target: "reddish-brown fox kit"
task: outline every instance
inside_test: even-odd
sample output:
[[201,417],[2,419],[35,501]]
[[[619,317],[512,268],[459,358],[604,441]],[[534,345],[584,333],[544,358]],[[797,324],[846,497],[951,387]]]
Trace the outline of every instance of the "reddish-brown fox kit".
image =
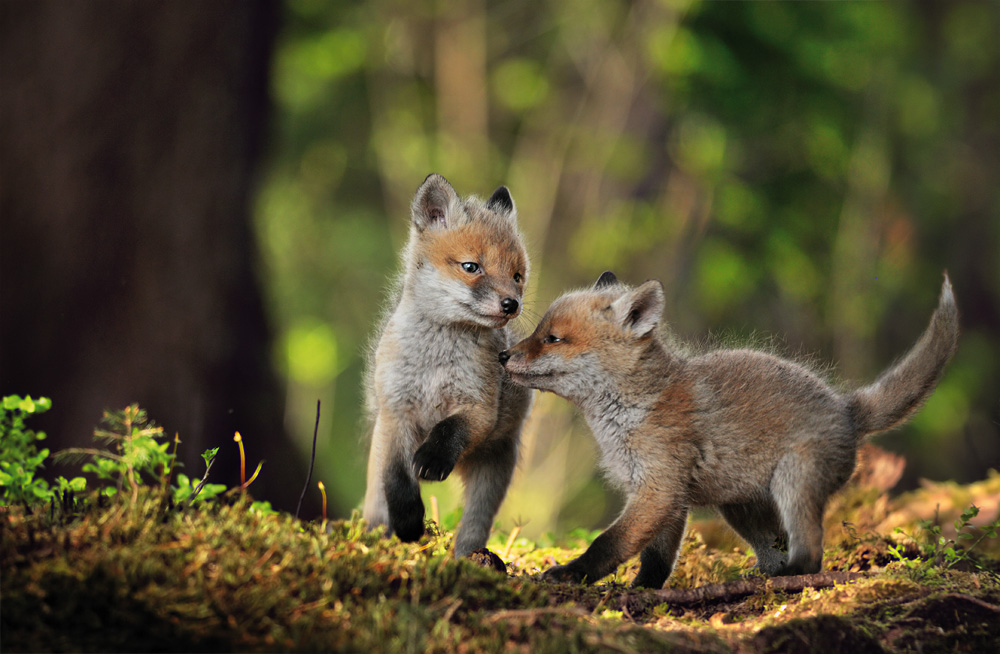
[[[595,582],[641,551],[641,564],[634,586],[661,587],[672,571],[691,506],[714,506],[755,551],[758,569],[769,576],[819,572],[822,558],[822,517],[828,498],[848,480],[854,470],[858,445],[864,436],[889,429],[904,422],[932,392],[957,345],[958,315],[950,283],[945,275],[938,306],[927,329],[907,355],[882,373],[873,384],[848,392],[838,392],[802,365],[762,352],[747,349],[715,351],[690,357],[666,344],[657,329],[664,303],[662,285],[653,280],[633,289],[618,282],[612,273],[604,273],[592,289],[565,294],[554,302],[532,334],[499,356],[514,382],[562,396],[580,407],[600,447],[602,464],[612,482],[623,489],[628,499],[621,516],[577,559],[545,571],[548,579]],[[779,538],[787,543],[787,555],[773,547]]]
[[508,487],[515,466],[521,429],[530,404],[530,390],[512,383],[497,363],[498,353],[514,343],[505,326],[519,314],[529,263],[517,226],[515,206],[506,187],[500,186],[486,202],[473,197],[461,199],[441,175],[430,175],[417,191],[411,207],[410,237],[403,255],[403,270],[391,309],[383,323],[368,368],[368,410],[374,420],[363,514],[370,526],[385,525],[403,541],[416,541],[424,532],[424,510],[417,479],[440,481],[457,469],[465,484],[465,509],[454,546],[458,557],[485,545],[494,518]]

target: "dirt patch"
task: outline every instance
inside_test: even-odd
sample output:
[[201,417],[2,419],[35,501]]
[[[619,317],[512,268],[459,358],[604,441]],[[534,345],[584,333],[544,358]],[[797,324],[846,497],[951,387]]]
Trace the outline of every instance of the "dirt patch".
[[884,634],[882,641],[894,651],[937,651],[980,652],[997,651],[1000,646],[1000,606],[967,595],[950,593],[929,597],[912,603]]
[[840,652],[849,652],[853,654],[879,654],[885,651],[876,639],[866,633],[846,618],[830,615],[822,615],[812,618],[799,618],[779,626],[766,627],[758,631],[753,637],[741,644],[737,651],[743,653],[767,653],[802,654]]

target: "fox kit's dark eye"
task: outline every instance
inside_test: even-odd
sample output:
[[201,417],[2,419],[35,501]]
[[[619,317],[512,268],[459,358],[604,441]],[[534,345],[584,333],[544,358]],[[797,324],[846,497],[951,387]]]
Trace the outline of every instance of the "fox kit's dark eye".
[[473,274],[479,271],[480,267],[478,263],[472,262],[462,262],[461,265],[464,271],[468,273]]
[[515,273],[512,279],[516,282],[514,283],[519,283],[523,280],[523,276],[519,273]]
[[544,339],[544,343],[549,344],[553,344],[558,343],[563,341],[563,339],[552,334],[548,334]]

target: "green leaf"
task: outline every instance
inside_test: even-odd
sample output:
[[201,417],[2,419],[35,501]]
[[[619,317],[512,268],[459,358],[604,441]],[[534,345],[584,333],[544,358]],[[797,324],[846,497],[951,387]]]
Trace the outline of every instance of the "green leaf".
[[40,484],[36,484],[31,486],[31,493],[37,498],[43,500],[47,500],[52,496],[52,492],[47,488],[47,483],[44,487]]
[[218,447],[207,450],[201,454],[202,457],[205,462],[206,466],[210,466],[217,454],[219,449]]

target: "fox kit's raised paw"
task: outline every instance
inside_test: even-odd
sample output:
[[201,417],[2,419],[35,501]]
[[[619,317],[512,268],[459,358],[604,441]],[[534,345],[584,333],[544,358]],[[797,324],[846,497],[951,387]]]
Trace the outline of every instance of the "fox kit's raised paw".
[[453,469],[469,441],[468,430],[464,420],[459,415],[453,415],[439,422],[431,431],[427,439],[416,451],[413,458],[414,471],[419,478],[431,481],[442,481],[447,478]]
[[436,443],[427,441],[414,453],[413,464],[413,469],[418,478],[429,481],[443,481],[451,474],[458,457],[453,457]]

